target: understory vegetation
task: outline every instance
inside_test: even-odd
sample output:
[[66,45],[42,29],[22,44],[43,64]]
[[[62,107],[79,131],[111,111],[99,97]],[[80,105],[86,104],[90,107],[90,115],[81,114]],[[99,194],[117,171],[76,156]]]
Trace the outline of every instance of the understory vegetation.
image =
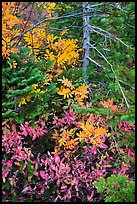
[[83,41],[83,17],[82,2],[2,2],[2,180],[2,202],[127,202],[135,202],[135,69],[134,65],[135,61],[134,53],[135,49],[135,30],[134,25],[135,19],[134,12],[135,2],[88,2],[91,10],[88,14],[90,18],[90,50],[89,65],[85,73],[83,69],[83,58],[84,54]]

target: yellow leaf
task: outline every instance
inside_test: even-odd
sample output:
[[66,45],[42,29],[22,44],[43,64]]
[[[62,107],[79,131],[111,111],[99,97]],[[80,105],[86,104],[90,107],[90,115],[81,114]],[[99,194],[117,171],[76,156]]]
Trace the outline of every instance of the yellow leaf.
[[85,132],[90,131],[88,132],[93,133],[94,129],[94,126],[92,125],[87,121],[86,124],[82,124],[81,127]]
[[66,78],[63,76],[63,79],[58,79],[58,81],[60,81],[65,85],[71,89],[74,89],[74,87],[70,81]]
[[70,95],[71,97],[71,90],[68,88],[63,87],[65,86],[61,86],[60,89],[59,88],[57,93],[60,95],[63,95],[65,100],[66,96],[68,99]]
[[68,149],[73,149],[75,146],[76,144],[77,146],[78,142],[76,142],[72,139],[67,141],[66,142],[64,145],[65,148]]
[[47,90],[43,91],[43,90],[39,92],[43,94],[46,92],[47,92]]
[[18,106],[19,107],[21,107],[21,105],[26,104],[27,104],[25,100],[25,98],[21,98],[21,100]]
[[98,128],[94,130],[94,135],[97,136],[104,136],[107,132],[107,130],[101,127],[98,127]]
[[56,131],[58,130],[54,130],[54,132],[52,136],[52,138],[57,139],[59,135],[60,134]]
[[32,84],[33,88],[36,89],[36,87],[39,85],[37,84]]
[[34,90],[35,93],[39,93],[40,91],[40,89],[38,89]]

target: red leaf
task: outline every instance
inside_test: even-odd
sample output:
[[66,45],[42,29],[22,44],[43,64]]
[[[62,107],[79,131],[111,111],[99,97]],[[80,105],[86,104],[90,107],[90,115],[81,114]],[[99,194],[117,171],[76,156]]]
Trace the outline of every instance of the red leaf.
[[45,174],[45,172],[41,170],[40,172],[40,176],[44,179],[45,179],[45,180],[49,178],[48,174]]
[[38,176],[38,172],[36,170],[33,174],[36,176]]
[[6,119],[3,123],[2,121],[2,126],[6,124],[7,123]]
[[33,141],[36,139],[37,135],[35,134],[34,133],[32,140]]
[[135,158],[135,155],[127,145],[126,147],[126,151],[128,152],[128,156],[132,158]]
[[52,165],[49,166],[53,169],[51,170],[56,170],[56,169],[55,165],[50,164]]
[[50,170],[50,175],[53,179],[54,177],[54,172]]
[[17,125],[13,124],[12,123],[11,128],[13,131],[16,131],[16,126]]
[[92,191],[91,196],[87,195],[87,200],[90,202],[94,201],[92,199],[94,195],[94,191]]
[[60,158],[58,154],[56,154],[54,155],[55,163],[58,165],[60,162]]
[[20,163],[18,162],[14,162],[15,165],[20,166]]
[[41,192],[42,195],[45,191],[45,189],[46,188],[42,187],[40,192]]

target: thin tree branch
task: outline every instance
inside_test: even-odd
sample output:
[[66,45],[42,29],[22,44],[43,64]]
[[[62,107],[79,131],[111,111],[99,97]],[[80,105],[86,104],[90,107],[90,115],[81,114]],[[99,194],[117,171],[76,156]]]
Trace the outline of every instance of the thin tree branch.
[[24,27],[25,28],[29,20],[32,13],[32,9],[34,5],[34,1],[31,8],[31,9],[28,16],[25,24]]
[[25,6],[19,11],[17,17],[19,14],[20,13],[25,9],[28,7],[31,2],[28,2],[26,6]]
[[[94,29],[97,29],[105,33],[108,34],[104,36],[108,37],[106,36],[108,35],[109,38],[118,40],[120,42],[127,47],[133,50],[134,50],[132,47],[126,44],[120,39],[107,31],[104,30],[96,26],[92,26],[90,25],[88,26],[92,29],[90,30],[95,30],[93,31],[98,32]],[[103,35],[105,34],[101,33],[97,32],[100,34],[104,34]]]
[[111,37],[110,32],[108,36],[105,34],[94,29],[92,25],[91,27],[89,24],[89,26],[91,30],[92,31],[107,38],[112,39],[112,35]]
[[[119,3],[119,1],[117,5],[110,4],[111,7],[114,8],[124,11],[126,13],[128,13],[128,11],[124,10]],[[125,6],[125,8],[126,8],[126,7]]]
[[94,60],[89,57],[88,58],[89,60],[98,66],[104,69],[106,69],[104,67]]
[[102,53],[95,47],[89,43],[87,44],[89,44],[91,48],[95,49],[102,57],[102,59],[103,57],[108,64],[109,62],[108,61]]
[[126,103],[128,109],[129,109],[129,105],[126,98],[122,88],[119,82],[119,79],[118,82],[117,82],[119,86],[121,92]]
[[99,3],[101,4],[96,4],[89,6],[89,9],[96,8],[94,7],[100,6],[104,6],[106,4],[103,3]]
[[16,38],[20,38],[18,39],[20,40],[24,34],[32,30],[42,24],[48,21],[56,20],[61,19],[62,19],[66,18],[68,21],[68,18],[73,17],[77,18],[81,16],[86,15],[90,13],[92,13],[92,11],[87,11],[89,12],[81,12],[73,14],[60,16],[55,18],[54,17],[52,18],[48,18],[44,19],[41,21],[37,23],[33,26],[24,31],[19,35],[15,37],[13,37],[10,41],[10,42],[16,39]]
[[[111,69],[115,76],[115,78],[117,82],[123,97],[126,103],[127,107],[128,109],[129,107],[129,105],[127,101],[126,97],[120,84],[115,71],[114,70],[112,65],[107,59],[97,48],[93,46],[89,43],[90,46],[98,52],[109,65],[110,65]],[[94,61],[93,59],[92,61]]]
[[135,29],[135,27],[131,25],[124,21],[125,24],[134,29]]
[[84,83],[85,83],[92,97],[93,97],[93,93],[86,80],[87,79],[84,79]]
[[131,88],[135,90],[135,87],[131,87],[131,86],[132,85],[128,84],[125,82],[121,80],[117,80],[120,82],[128,86],[130,86],[130,88]]
[[80,18],[80,15],[83,15],[83,12],[81,12],[79,13],[67,15],[64,15],[59,17],[53,18],[55,17],[51,18],[48,18],[44,19],[41,21],[37,23],[33,26],[29,28],[19,35],[11,39],[10,42],[16,39],[16,38],[20,38],[26,33],[32,30],[42,24],[48,21],[56,20],[61,19],[72,17],[78,17],[79,16]]

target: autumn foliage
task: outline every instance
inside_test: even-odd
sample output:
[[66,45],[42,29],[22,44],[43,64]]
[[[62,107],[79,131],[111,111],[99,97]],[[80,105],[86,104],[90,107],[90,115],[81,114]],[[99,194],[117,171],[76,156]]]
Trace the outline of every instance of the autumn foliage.
[[[58,3],[52,2],[33,2],[31,6],[28,4],[32,2],[2,2],[2,60],[3,64],[2,71],[3,78],[2,83],[2,169],[2,176],[3,182],[2,186],[3,202],[18,202],[22,201],[37,202],[98,202],[103,201],[110,193],[107,183],[109,180],[110,176],[122,179],[130,184],[133,190],[130,193],[126,182],[127,194],[131,193],[131,200],[134,201],[135,154],[135,124],[131,122],[125,117],[127,109],[125,105],[105,95],[104,98],[100,95],[96,100],[97,94],[91,95],[90,88],[95,86],[91,78],[91,83],[85,83],[83,74],[81,74],[80,69],[82,62],[81,58],[83,50],[80,46],[79,39],[70,35],[67,27],[57,32],[51,30],[55,25],[51,20],[52,18],[56,19],[67,9],[71,9],[74,7],[68,5],[64,7],[62,2]],[[105,182],[107,191],[103,194],[99,193],[102,186],[101,181]],[[121,192],[118,188],[118,184],[114,184],[114,193]]]

